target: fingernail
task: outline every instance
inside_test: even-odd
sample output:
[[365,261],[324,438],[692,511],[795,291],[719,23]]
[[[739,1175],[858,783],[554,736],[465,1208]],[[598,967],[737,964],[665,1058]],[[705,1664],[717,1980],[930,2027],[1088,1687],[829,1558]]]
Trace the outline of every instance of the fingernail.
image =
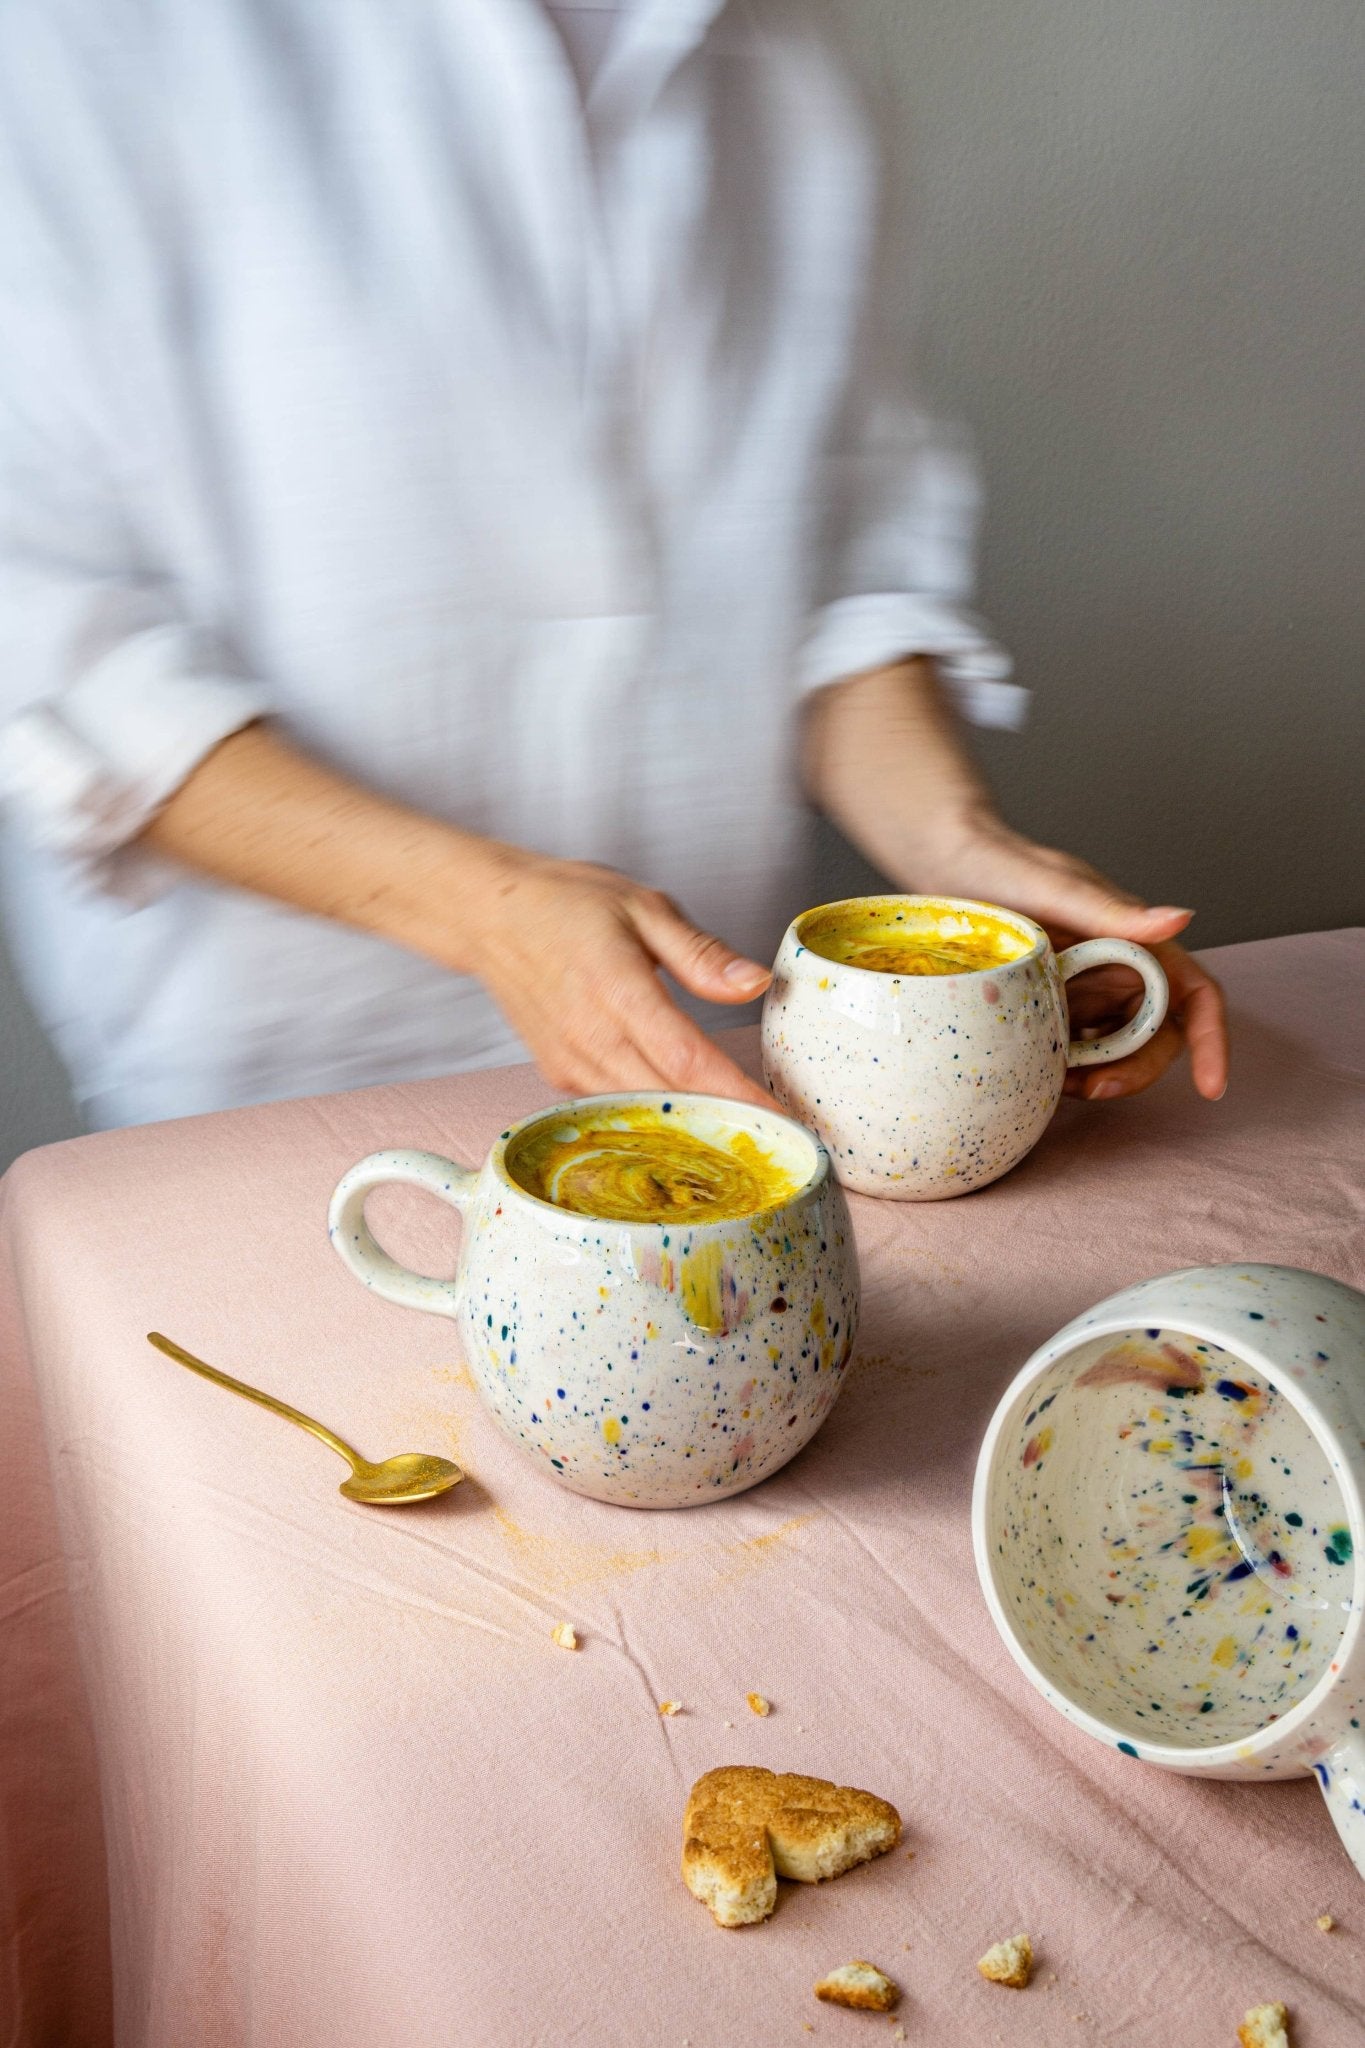
[[1114,1078],[1103,1078],[1093,1083],[1088,1090],[1088,1098],[1092,1100],[1106,1100],[1121,1096],[1124,1091],[1122,1083]]
[[1152,916],[1169,917],[1176,916],[1191,920],[1197,913],[1192,909],[1174,906],[1156,906],[1149,909],[1148,914]]
[[1228,1087],[1226,1080],[1222,1087],[1211,1100],[1220,1101],[1225,1097]]
[[748,984],[756,987],[766,982],[769,977],[768,971],[754,963],[741,958],[735,958],[730,961],[723,970],[722,978],[736,986]]

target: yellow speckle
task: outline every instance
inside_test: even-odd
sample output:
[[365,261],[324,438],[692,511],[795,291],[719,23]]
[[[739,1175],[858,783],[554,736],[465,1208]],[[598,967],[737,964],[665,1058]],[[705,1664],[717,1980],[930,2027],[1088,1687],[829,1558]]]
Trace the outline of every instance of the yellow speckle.
[[817,984],[820,990],[828,990],[830,983],[828,977],[821,977]]
[[1174,1447],[1173,1440],[1166,1438],[1151,1440],[1149,1448],[1152,1453],[1167,1454],[1173,1451]]
[[598,1288],[599,1296],[604,1300],[609,1299],[611,1291],[609,1287],[603,1285]]
[[605,1418],[602,1427],[602,1433],[605,1440],[609,1445],[615,1445],[619,1443],[621,1435],[621,1423],[615,1416]]
[[813,1302],[810,1314],[810,1327],[817,1336],[823,1337],[827,1327],[827,1321],[825,1308],[822,1297],[817,1296]]
[[771,1711],[771,1703],[763,1696],[755,1692],[749,1692],[746,1696],[748,1706],[753,1713],[760,1717],[767,1717]]
[[1164,1409],[1155,1406],[1148,1409],[1148,1420],[1152,1422],[1161,1422],[1166,1420],[1166,1413]]
[[1225,1530],[1198,1524],[1188,1530],[1185,1541],[1187,1555],[1192,1561],[1201,1562],[1225,1553],[1229,1545]]
[[1222,1638],[1211,1653],[1211,1662],[1223,1669],[1230,1669],[1236,1662],[1239,1654],[1236,1639],[1230,1635]]
[[1239,1480],[1244,1481],[1252,1477],[1254,1472],[1254,1466],[1252,1460],[1244,1455],[1240,1455],[1235,1461],[1233,1466],[1234,1476]]
[[572,1651],[580,1648],[580,1640],[573,1625],[567,1622],[561,1622],[555,1626],[551,1633],[553,1641],[561,1648]]
[[725,1331],[723,1249],[721,1241],[712,1239],[696,1246],[684,1255],[682,1262],[681,1285],[683,1307],[688,1318],[699,1330],[717,1336]]
[[654,1339],[658,1337],[659,1333],[658,1327],[651,1321],[647,1321],[645,1327],[645,1333],[646,1339]]

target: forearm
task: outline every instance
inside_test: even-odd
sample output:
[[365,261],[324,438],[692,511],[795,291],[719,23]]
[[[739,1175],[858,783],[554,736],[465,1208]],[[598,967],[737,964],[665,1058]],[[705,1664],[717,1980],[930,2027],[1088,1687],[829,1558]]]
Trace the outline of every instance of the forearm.
[[506,849],[374,794],[297,751],[267,724],[255,724],[229,737],[196,768],[140,837],[142,844],[226,883],[384,937],[463,973],[474,970],[476,906],[497,895]]
[[807,706],[802,737],[804,782],[813,800],[876,867],[905,886],[915,886],[918,865],[931,856],[936,864],[945,844],[994,810],[989,790],[967,754],[953,714],[940,688],[932,660],[916,658],[850,678],[816,693]]

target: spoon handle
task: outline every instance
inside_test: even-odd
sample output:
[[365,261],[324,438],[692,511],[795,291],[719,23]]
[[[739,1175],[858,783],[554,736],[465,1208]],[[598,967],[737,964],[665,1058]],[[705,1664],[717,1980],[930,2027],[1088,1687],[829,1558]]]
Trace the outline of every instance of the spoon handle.
[[366,1463],[356,1451],[324,1425],[272,1395],[234,1378],[191,1354],[159,1332],[149,1332],[146,1340],[165,1355],[212,1381],[266,1408],[310,1433],[342,1457],[356,1470]]

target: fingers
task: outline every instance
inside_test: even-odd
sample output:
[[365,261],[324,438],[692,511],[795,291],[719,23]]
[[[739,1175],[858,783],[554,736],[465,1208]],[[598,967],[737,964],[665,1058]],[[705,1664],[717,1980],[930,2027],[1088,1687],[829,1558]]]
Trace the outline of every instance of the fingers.
[[1184,1041],[1181,1030],[1176,1021],[1168,1017],[1153,1038],[1135,1053],[1104,1066],[1072,1071],[1067,1075],[1066,1092],[1090,1100],[1114,1099],[1138,1093],[1152,1085],[1182,1053]]
[[634,937],[622,932],[601,958],[596,972],[581,984],[557,991],[562,999],[554,1013],[539,1011],[534,1019],[514,1017],[550,1084],[567,1095],[586,1095],[638,1089],[714,1094],[771,1108],[771,1099],[670,1000],[652,963]]
[[1221,1099],[1228,1085],[1230,1057],[1225,1000],[1220,986],[1210,977],[1202,976],[1183,1002],[1185,1036],[1190,1050],[1192,1076],[1200,1096],[1211,1101]]
[[1194,914],[1191,910],[1169,906],[1151,907],[1078,859],[1010,834],[1008,846],[997,851],[991,883],[996,899],[1033,917],[1055,935],[1063,931],[1080,936],[1117,936],[1149,945],[1171,939],[1186,928]]
[[692,1093],[711,1093],[772,1108],[771,1099],[705,1033],[670,1000],[655,974],[642,957],[630,977],[621,1012],[623,1027],[637,1050],[663,1078],[659,1084]]
[[[1225,1000],[1220,985],[1182,947],[1166,944],[1155,949],[1168,979],[1171,1005],[1165,1022],[1149,1044],[1122,1061],[1068,1074],[1066,1092],[1095,1101],[1136,1093],[1158,1079],[1186,1045],[1190,1054],[1192,1079],[1199,1094],[1209,1101],[1221,1099],[1228,1082],[1230,1057]],[[1092,986],[1087,993],[1078,982],[1072,1017],[1088,1023],[1121,1022],[1132,1005],[1108,969],[1087,977]]]
[[734,1004],[748,1002],[762,993],[771,978],[770,970],[733,952],[722,940],[697,928],[661,893],[643,891],[631,898],[626,908],[632,926],[655,959],[689,992],[709,1001]]

